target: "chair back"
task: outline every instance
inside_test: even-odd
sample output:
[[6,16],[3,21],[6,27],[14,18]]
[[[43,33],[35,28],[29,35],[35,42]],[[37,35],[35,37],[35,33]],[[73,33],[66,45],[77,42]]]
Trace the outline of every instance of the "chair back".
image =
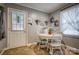
[[54,43],[56,45],[60,45],[62,40],[62,35],[60,34],[57,34],[53,35],[53,37],[51,41],[51,42],[54,46]]

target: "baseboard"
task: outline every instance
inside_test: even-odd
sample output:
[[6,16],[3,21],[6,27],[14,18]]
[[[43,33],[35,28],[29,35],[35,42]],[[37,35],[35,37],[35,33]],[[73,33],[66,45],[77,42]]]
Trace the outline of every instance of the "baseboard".
[[28,43],[27,46],[29,46],[33,44],[37,44],[37,42],[32,42],[34,43]]

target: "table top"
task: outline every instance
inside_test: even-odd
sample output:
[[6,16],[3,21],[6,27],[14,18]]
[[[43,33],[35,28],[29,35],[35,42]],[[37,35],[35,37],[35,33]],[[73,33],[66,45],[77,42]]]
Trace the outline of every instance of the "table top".
[[54,35],[52,34],[39,34],[39,36],[50,36],[50,37]]
[[60,36],[62,34],[58,34],[55,33],[51,34],[39,34],[39,37],[43,39],[46,39],[53,38],[53,36]]

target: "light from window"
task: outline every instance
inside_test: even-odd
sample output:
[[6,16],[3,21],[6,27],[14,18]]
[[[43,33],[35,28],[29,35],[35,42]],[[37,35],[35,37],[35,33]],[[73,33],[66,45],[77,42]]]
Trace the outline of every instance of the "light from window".
[[62,11],[61,14],[61,18],[60,16],[61,20],[60,22],[61,30],[63,33],[63,34],[72,35],[79,35],[79,5],[75,5],[77,6],[74,6]]

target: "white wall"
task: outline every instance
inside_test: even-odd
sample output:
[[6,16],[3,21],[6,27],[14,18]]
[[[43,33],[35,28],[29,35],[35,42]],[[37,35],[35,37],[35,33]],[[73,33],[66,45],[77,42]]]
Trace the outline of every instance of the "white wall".
[[35,22],[36,19],[37,21],[37,19],[44,23],[44,21],[49,20],[49,18],[48,14],[43,13],[39,11],[33,10],[31,9],[29,12],[29,20],[31,18],[32,21],[32,25],[27,25],[29,26],[28,29],[29,33],[28,34],[29,37],[28,42],[31,43],[39,41],[39,36],[38,38],[37,30],[39,27],[38,28]]

